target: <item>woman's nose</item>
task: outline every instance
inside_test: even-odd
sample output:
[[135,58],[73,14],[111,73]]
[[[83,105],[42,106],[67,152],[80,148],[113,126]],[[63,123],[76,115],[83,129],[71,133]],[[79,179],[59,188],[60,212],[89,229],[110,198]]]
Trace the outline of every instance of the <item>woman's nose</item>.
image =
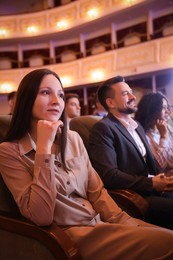
[[59,99],[60,99],[57,95],[53,95],[52,98],[52,103],[55,104],[59,104]]

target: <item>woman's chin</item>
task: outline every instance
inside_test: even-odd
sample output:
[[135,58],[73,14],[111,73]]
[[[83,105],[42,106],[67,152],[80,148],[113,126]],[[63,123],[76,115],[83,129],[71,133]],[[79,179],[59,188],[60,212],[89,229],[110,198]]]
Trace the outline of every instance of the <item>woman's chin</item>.
[[51,122],[55,122],[59,120],[59,117],[55,116],[50,116],[52,117],[48,116],[50,117],[43,119]]

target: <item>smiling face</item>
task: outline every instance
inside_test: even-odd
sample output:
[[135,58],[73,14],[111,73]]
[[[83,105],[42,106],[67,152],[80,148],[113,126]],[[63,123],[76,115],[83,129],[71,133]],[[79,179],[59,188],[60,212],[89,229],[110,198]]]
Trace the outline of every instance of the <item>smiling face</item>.
[[32,123],[39,120],[45,120],[53,122],[59,120],[64,109],[65,104],[64,103],[64,92],[62,88],[61,84],[57,78],[53,75],[46,75],[43,79],[40,85],[39,90],[34,103],[32,111]]
[[110,98],[106,98],[108,99],[106,101],[109,108],[110,112],[117,115],[118,116],[131,114],[135,112],[136,112],[137,108],[135,103],[136,97],[132,94],[132,90],[127,83],[123,82],[120,82],[115,84],[111,87],[114,92],[114,96]]

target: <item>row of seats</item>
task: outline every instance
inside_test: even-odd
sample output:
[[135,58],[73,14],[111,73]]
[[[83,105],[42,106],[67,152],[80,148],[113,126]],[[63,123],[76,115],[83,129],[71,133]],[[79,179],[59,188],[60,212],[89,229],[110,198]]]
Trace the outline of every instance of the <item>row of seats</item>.
[[[11,194],[7,188],[0,174],[0,246],[0,259],[4,260],[8,259],[27,260],[33,259],[31,260],[54,260],[59,259],[63,260],[70,259],[78,260],[82,258],[81,257],[75,245],[68,235],[59,227],[54,223],[48,227],[39,227],[25,219],[20,213],[16,204]],[[8,128],[11,118],[9,114],[4,116],[0,116],[0,142],[2,141]]]
[[[39,227],[22,217],[14,200],[11,194],[7,188],[1,176],[0,177],[0,242],[1,246],[0,251],[0,259],[23,259],[57,259],[82,259],[72,240],[68,237],[64,231],[54,223],[48,227]],[[143,197],[132,191],[123,189],[125,190],[122,190],[109,191],[109,193],[119,206],[129,214],[134,217],[145,220],[147,216],[148,204]],[[77,131],[83,140],[87,149],[87,143],[90,131],[92,127],[97,121],[101,119],[99,116],[82,116],[72,119],[70,123],[70,128],[75,131]],[[8,128],[11,118],[10,114],[5,116],[0,116],[0,142],[1,142]]]

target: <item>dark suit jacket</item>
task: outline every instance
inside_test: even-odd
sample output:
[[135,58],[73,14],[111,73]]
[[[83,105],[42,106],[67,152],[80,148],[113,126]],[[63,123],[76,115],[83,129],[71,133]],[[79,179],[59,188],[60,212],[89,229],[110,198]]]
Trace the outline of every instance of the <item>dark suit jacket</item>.
[[89,147],[88,149],[90,158],[93,166],[100,175],[107,189],[124,188],[130,188],[134,190],[143,195],[150,195],[153,191],[152,182],[151,178],[147,177],[149,173],[154,175],[158,173],[159,171],[156,166],[154,158],[148,143],[143,129],[140,124],[136,130],[143,142],[145,146],[147,154],[146,161],[145,162],[134,140],[128,131],[112,114],[108,114],[108,116],[104,118],[94,125],[91,132],[89,139]]

